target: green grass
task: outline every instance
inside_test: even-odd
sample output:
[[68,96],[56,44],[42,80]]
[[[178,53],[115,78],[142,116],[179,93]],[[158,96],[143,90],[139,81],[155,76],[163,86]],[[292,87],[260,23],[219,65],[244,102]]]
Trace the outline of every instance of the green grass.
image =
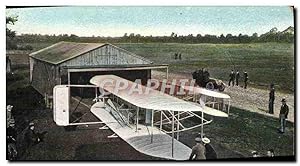
[[[249,84],[253,86],[265,88],[272,82],[275,83],[275,87],[280,91],[294,92],[294,44],[288,43],[263,43],[241,44],[192,44],[170,43],[114,43],[114,44],[158,63],[170,64],[169,70],[170,72],[179,73],[191,73],[197,69],[206,68],[208,69],[212,77],[221,79],[227,82],[231,69],[238,69],[240,72],[247,71],[249,76]],[[51,43],[31,43],[35,51],[38,50],[53,44]],[[174,60],[174,54],[179,51],[182,55],[182,60]]]
[[[230,71],[234,68],[239,70],[240,72],[247,71],[249,76],[249,83],[257,86],[260,85],[268,86],[273,81],[278,88],[278,90],[286,90],[292,92],[294,91],[294,45],[286,43],[266,43],[244,44],[188,44],[166,43],[148,43],[140,44],[136,43],[132,44],[126,43],[121,43],[116,45],[142,56],[150,59],[157,63],[161,63],[170,64],[170,72],[181,73],[190,73],[197,69],[206,68],[208,69],[212,77],[224,80],[228,80]],[[182,60],[175,60],[173,57],[176,52],[180,52],[182,55]]]
[[[19,133],[25,128],[29,121],[33,120],[37,121],[38,126],[50,132],[47,143],[40,144],[39,147],[35,147],[32,151],[31,156],[22,159],[35,159],[68,160],[72,159],[85,160],[94,159],[98,160],[117,159],[129,160],[148,159],[155,159],[153,158],[144,156],[131,149],[126,148],[126,152],[130,151],[130,154],[135,154],[138,156],[130,156],[121,149],[119,149],[120,145],[124,148],[124,142],[114,143],[114,149],[108,149],[111,145],[106,142],[92,143],[81,143],[81,141],[87,139],[83,132],[89,133],[91,137],[98,130],[89,132],[87,130],[67,132],[54,124],[53,119],[52,111],[44,110],[43,99],[29,84],[28,79],[28,68],[15,70],[16,80],[7,81],[7,94],[6,99],[8,104],[14,104],[13,115],[16,120],[16,126]],[[229,118],[214,118],[212,123],[204,127],[204,132],[208,138],[210,138],[217,151],[218,155],[223,158],[233,157],[237,157],[237,153],[245,157],[251,157],[251,151],[256,150],[260,154],[266,154],[267,150],[274,149],[276,155],[285,156],[290,156],[295,154],[295,127],[293,123],[288,122],[285,135],[277,133],[277,129],[279,125],[278,119],[245,110],[235,108],[231,106]],[[191,147],[193,146],[195,133],[200,132],[200,128],[197,128],[183,133],[180,138],[181,141]],[[75,152],[65,148],[75,146],[65,139],[73,138],[74,143],[77,139]],[[77,140],[79,136],[81,136],[81,140]],[[106,133],[107,136],[112,133]],[[121,150],[122,153],[117,152]]]
[[[251,157],[251,152],[255,150],[262,155],[266,155],[266,153],[269,149],[273,149],[277,156],[291,156],[295,155],[294,147],[295,145],[294,134],[294,124],[290,122],[287,122],[286,132],[283,134],[278,133],[277,130],[279,126],[279,120],[275,118],[270,117],[260,114],[240,109],[231,106],[229,118],[220,118],[214,117],[213,122],[208,125],[204,126],[204,132],[209,139],[213,140],[213,142],[221,145],[222,147],[232,149],[230,150],[236,151],[242,154],[246,157]],[[200,128],[197,128],[196,131],[200,132]]]

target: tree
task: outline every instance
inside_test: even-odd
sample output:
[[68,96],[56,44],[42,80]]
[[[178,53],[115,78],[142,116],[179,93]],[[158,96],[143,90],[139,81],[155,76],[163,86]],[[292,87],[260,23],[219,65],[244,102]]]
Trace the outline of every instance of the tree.
[[278,29],[275,27],[271,29],[270,32],[271,33],[277,33]]
[[78,38],[78,36],[74,34],[71,34],[69,38],[70,41],[76,41]]
[[14,25],[17,20],[17,16],[13,17],[14,16],[9,16],[7,17],[6,18],[6,49],[17,49],[17,46],[15,42],[14,41],[15,35],[16,37],[16,32],[8,28],[8,25]]
[[172,39],[174,37],[175,33],[173,31],[170,36]]
[[134,33],[130,33],[129,38],[130,43],[132,43],[135,37],[135,34]]
[[17,20],[17,16],[15,17],[10,16],[6,17],[6,37],[7,36],[11,38],[14,38],[16,34],[16,33],[17,32],[13,31],[7,27],[7,25],[14,25]]
[[253,33],[251,37],[251,42],[257,42],[258,40],[258,34],[257,33]]
[[233,43],[233,35],[231,34],[227,34],[226,37],[226,43]]
[[225,37],[222,33],[219,38],[219,42],[221,43],[225,43],[226,38]]

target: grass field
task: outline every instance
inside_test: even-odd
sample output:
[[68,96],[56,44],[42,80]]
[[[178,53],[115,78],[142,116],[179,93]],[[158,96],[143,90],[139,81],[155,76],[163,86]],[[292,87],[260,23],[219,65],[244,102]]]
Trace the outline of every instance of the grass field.
[[[273,118],[245,110],[239,109],[231,106],[229,118],[222,118],[214,117],[213,122],[209,125],[205,126],[204,131],[208,137],[212,139],[217,143],[219,143],[222,147],[227,148],[240,153],[247,157],[251,157],[251,152],[255,150],[262,155],[266,155],[267,150],[273,149],[276,155],[283,156],[289,156],[294,155],[294,133],[295,135],[294,127],[295,127],[293,123],[288,122],[285,134],[280,134],[276,132],[279,126],[279,121],[277,118]],[[198,130],[200,133],[200,127],[194,130]]]
[[[243,71],[247,71],[249,76],[249,82],[253,85],[259,86],[261,85],[266,86],[273,82],[274,82],[278,89],[283,90],[294,91],[294,45],[285,43],[268,43],[246,44],[195,44],[157,43],[135,44],[115,44],[121,47],[142,56],[150,59],[157,63],[161,63],[170,64],[170,72],[181,73],[190,73],[197,69],[206,68],[208,69],[212,77],[224,80],[228,80],[231,69],[236,69],[240,71],[241,75]],[[182,60],[175,60],[173,55],[177,52],[182,54]]]
[[[166,64],[170,65],[169,72],[180,73],[191,73],[197,69],[206,68],[209,70],[211,77],[221,79],[227,82],[231,69],[239,70],[241,74],[245,71],[247,71],[249,76],[249,84],[253,86],[266,88],[271,82],[275,83],[275,87],[279,90],[283,91],[294,92],[294,44],[288,43],[264,43],[242,44],[192,44],[170,43],[114,43],[114,44],[127,50],[149,59],[157,63]],[[28,43],[33,46],[34,50],[38,50],[53,44],[51,43]],[[174,60],[174,53],[182,53],[182,60]]]
[[[49,131],[46,142],[33,148],[29,156],[22,156],[22,159],[27,160],[33,159],[40,160],[110,160],[115,160],[119,159],[124,160],[128,159],[137,160],[141,159],[150,160],[154,158],[140,154],[120,139],[113,143],[113,149],[109,149],[110,145],[107,141],[106,136],[112,134],[107,131],[103,133],[99,132],[95,136],[95,130],[78,130],[70,132],[66,132],[62,127],[58,127],[53,121],[52,110],[45,110],[42,96],[38,94],[29,84],[29,67],[14,68],[14,76],[7,77],[7,94],[6,98],[7,104],[14,104],[13,115],[16,120],[16,126],[19,133],[25,128],[29,121],[34,120],[39,128]],[[229,118],[214,118],[214,122],[204,128],[205,135],[210,138],[214,146],[218,153],[219,157],[224,158],[251,157],[251,151],[255,150],[264,155],[268,149],[274,149],[276,155],[285,156],[295,155],[294,147],[295,143],[295,128],[294,123],[287,122],[287,132],[283,135],[277,133],[277,128],[279,124],[278,119],[262,115],[246,110],[239,109],[231,107]],[[200,127],[191,131],[182,133],[180,138],[182,142],[191,147],[194,145],[194,139],[196,134],[200,132]],[[120,154],[119,150],[123,151]]]

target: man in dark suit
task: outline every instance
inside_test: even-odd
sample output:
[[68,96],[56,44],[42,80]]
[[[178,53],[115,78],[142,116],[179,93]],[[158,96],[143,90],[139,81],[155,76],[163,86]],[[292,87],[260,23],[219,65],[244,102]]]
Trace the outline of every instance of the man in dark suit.
[[35,129],[34,123],[31,122],[29,125],[29,126],[25,134],[25,140],[27,147],[35,145],[41,142],[43,142],[44,138],[44,135],[48,132],[46,131],[45,131],[41,133],[36,132]]
[[206,159],[217,159],[217,154],[215,150],[210,143],[210,140],[208,138],[204,137],[203,139],[202,137],[202,141],[205,147],[205,153]]
[[234,86],[235,74],[233,70],[232,70],[229,76],[230,77],[228,85],[229,87],[232,81],[232,86]]
[[200,137],[198,137],[194,140],[196,141],[196,145],[194,146],[193,146],[191,155],[190,156],[189,160],[204,160],[206,159],[205,154],[205,146],[203,144],[203,142],[202,142]]
[[269,101],[269,112],[270,114],[274,114],[274,106],[275,94],[275,90],[273,82],[270,86]]
[[238,70],[236,73],[235,79],[236,77],[236,86],[239,86],[239,81],[240,75]]
[[280,111],[279,117],[280,121],[280,127],[279,131],[280,133],[284,133],[285,132],[286,122],[287,117],[289,112],[289,108],[287,104],[286,103],[286,99],[283,98],[282,101],[282,105]]
[[246,72],[244,72],[244,89],[247,89],[248,79],[248,73]]

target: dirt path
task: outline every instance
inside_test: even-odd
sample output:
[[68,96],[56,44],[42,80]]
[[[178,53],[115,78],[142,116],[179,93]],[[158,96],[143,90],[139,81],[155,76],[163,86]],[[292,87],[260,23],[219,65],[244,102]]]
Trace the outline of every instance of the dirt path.
[[[231,96],[231,102],[232,106],[239,108],[266,115],[267,116],[278,117],[279,115],[280,108],[281,104],[281,98],[285,98],[289,107],[289,111],[288,120],[292,122],[294,122],[294,94],[290,94],[278,92],[275,92],[274,113],[273,115],[267,113],[268,111],[269,89],[259,89],[250,87],[246,89],[245,89],[241,87],[233,86],[235,87],[228,87],[227,84],[224,93],[225,93]],[[169,80],[176,79],[192,79],[192,76],[188,74],[179,74],[169,73],[169,77],[168,78]],[[161,79],[165,79],[166,77],[166,73],[164,72],[156,71],[152,71],[152,78]]]

